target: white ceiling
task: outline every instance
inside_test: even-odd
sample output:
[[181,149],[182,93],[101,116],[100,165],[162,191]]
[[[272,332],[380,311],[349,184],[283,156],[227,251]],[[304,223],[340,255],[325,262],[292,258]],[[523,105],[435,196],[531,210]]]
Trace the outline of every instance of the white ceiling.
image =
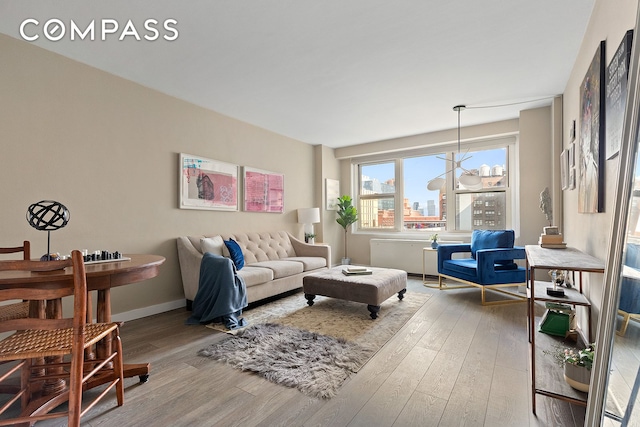
[[[41,27],[27,27],[31,34],[41,34],[36,45],[195,104],[307,143],[338,147],[452,128],[458,125],[454,105],[483,106],[537,100],[563,93],[593,8],[594,0],[240,0],[47,0],[0,0],[0,32],[20,39],[19,27],[25,18],[37,18]],[[147,34],[142,23],[148,19],[177,19],[178,40],[136,41],[132,36],[118,42],[118,36],[130,18],[141,35]],[[462,113],[462,126],[518,117],[519,110],[551,103],[548,99],[505,107],[467,110]],[[70,41],[68,35],[71,19],[83,30],[93,18],[99,26],[102,19],[117,19],[121,29],[105,41],[95,40]],[[58,43],[42,37],[44,23],[53,17],[64,21],[68,34]]]

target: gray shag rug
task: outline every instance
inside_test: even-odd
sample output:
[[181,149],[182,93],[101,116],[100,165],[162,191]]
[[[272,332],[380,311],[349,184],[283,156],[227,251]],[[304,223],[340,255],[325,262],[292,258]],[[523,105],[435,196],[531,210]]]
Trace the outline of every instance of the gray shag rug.
[[396,333],[403,327],[429,298],[431,294],[408,291],[401,302],[395,295],[383,302],[377,320],[371,320],[365,304],[318,296],[313,306],[308,306],[302,292],[244,311],[243,316],[249,324],[246,328],[229,331],[219,324],[206,325],[216,333],[227,332],[226,338],[200,351],[199,355],[227,363],[238,369],[255,373],[274,383],[296,388],[308,395],[325,399],[333,397],[345,380],[355,373]]
[[330,398],[334,396],[341,385],[351,374],[356,372],[371,356],[375,350],[340,338],[335,338],[289,326],[268,323],[247,327],[223,342],[200,350],[199,355],[225,362],[238,369],[255,372],[271,382],[290,387],[294,387],[306,394],[321,398]]

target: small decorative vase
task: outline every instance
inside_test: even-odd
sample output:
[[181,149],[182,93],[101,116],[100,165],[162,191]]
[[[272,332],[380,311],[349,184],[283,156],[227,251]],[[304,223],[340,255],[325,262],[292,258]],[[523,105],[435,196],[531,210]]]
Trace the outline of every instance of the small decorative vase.
[[342,259],[342,265],[349,265],[350,263],[350,258],[345,258],[347,257],[343,258]]
[[438,242],[436,241],[432,241],[431,246],[433,249],[437,249],[438,246]]
[[315,238],[309,238],[309,239],[308,243],[311,244],[315,244]]
[[571,387],[580,391],[588,393],[590,384],[591,371],[583,366],[579,366],[568,363],[565,363],[564,368],[564,376],[565,380]]

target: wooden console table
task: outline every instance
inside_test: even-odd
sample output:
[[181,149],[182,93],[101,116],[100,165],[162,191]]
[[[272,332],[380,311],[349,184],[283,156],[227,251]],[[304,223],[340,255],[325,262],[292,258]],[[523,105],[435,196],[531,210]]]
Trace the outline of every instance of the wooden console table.
[[[589,333],[588,339],[591,340],[591,303],[583,294],[583,273],[587,272],[596,273],[604,273],[604,262],[575,248],[555,249],[543,248],[537,245],[525,245],[527,268],[529,272],[528,290],[528,328],[530,347],[531,384],[532,388],[532,411],[536,414],[536,394],[539,394],[586,406],[587,395],[572,388],[564,381],[563,372],[554,363],[551,356],[542,354],[545,349],[553,350],[553,345],[558,342],[545,334],[540,334],[540,342],[536,345],[536,327],[535,301],[559,303],[585,307],[588,311]],[[571,289],[563,288],[566,297],[553,297],[546,294],[546,287],[551,285],[551,281],[535,281],[535,269],[552,270],[567,270],[573,275],[575,284],[575,272],[579,274],[578,289]],[[536,355],[540,356],[545,376],[536,382]]]

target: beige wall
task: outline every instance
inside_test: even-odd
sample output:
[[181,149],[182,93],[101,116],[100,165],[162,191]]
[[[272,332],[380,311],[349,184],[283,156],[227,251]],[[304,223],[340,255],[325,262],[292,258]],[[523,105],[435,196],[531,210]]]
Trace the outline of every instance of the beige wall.
[[[637,4],[636,0],[622,0],[613,2],[606,0],[597,0],[590,22],[564,93],[563,100],[564,147],[567,148],[569,143],[569,131],[572,121],[576,119],[576,128],[578,133],[580,128],[579,102],[580,86],[597,48],[601,40],[606,40],[606,64],[608,64],[626,32],[634,27]],[[565,236],[568,243],[606,262],[609,243],[611,222],[614,203],[614,192],[618,176],[618,157],[605,162],[605,209],[604,213],[588,214],[578,214],[578,190],[563,191]],[[603,275],[591,274],[586,277],[586,292],[593,305],[593,315],[592,325],[596,324],[602,299],[603,283]],[[579,141],[579,133],[575,141]]]
[[[0,105],[2,153],[0,157],[0,191],[1,245],[14,246],[26,239],[32,241],[32,252],[36,257],[46,252],[46,233],[32,229],[25,219],[27,206],[44,198],[60,201],[70,209],[71,219],[67,227],[51,233],[52,250],[67,254],[71,249],[118,250],[127,253],[154,253],[168,258],[157,279],[116,289],[113,294],[113,312],[120,313],[180,301],[183,297],[175,240],[180,235],[220,232],[286,230],[301,236],[302,228],[297,222],[296,208],[318,204],[320,187],[314,175],[314,147],[192,105],[0,34],[2,62],[0,69]],[[181,152],[282,173],[285,177],[285,214],[277,214],[191,210],[178,209],[178,159]],[[336,170],[328,169],[329,176],[337,179]],[[331,155],[323,163],[329,168]]]

